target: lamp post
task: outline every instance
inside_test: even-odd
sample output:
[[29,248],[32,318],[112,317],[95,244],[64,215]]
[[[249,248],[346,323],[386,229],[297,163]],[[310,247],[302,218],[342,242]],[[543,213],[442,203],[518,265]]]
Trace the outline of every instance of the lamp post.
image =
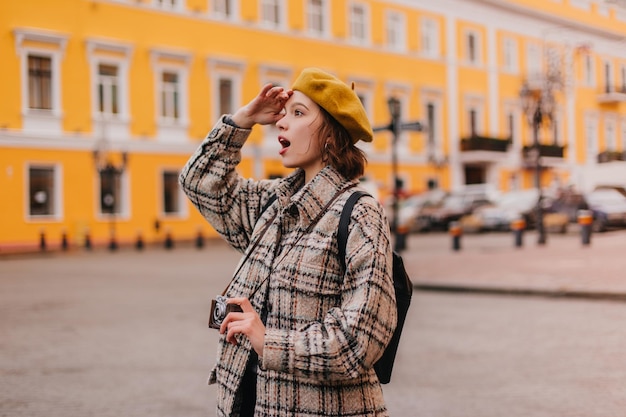
[[520,92],[522,107],[528,123],[532,127],[533,135],[533,146],[530,154],[535,170],[535,183],[538,193],[538,198],[536,208],[536,224],[538,235],[538,244],[543,246],[546,242],[546,234],[543,216],[543,212],[542,203],[543,197],[541,185],[541,157],[539,139],[539,130],[545,117],[551,120],[554,103],[554,97],[549,89],[531,90],[527,83],[524,83]]
[[109,154],[104,155],[103,151],[97,149],[93,151],[94,163],[100,179],[100,203],[102,212],[108,214],[110,222],[110,238],[108,248],[112,251],[117,250],[118,246],[116,236],[116,226],[115,222],[120,203],[119,198],[120,191],[118,185],[118,180],[122,175],[126,167],[128,159],[127,153],[123,152],[121,156],[122,160],[120,165],[115,165],[110,158]]
[[398,225],[399,199],[401,181],[398,175],[398,155],[397,146],[400,134],[405,130],[420,132],[425,130],[423,126],[420,122],[401,122],[401,104],[400,100],[394,97],[390,97],[387,101],[388,108],[391,118],[391,122],[387,125],[372,128],[374,132],[384,131],[388,131],[392,132],[392,166],[393,190],[391,231],[394,236],[394,250],[399,252],[405,249],[405,243],[404,236],[400,236]]

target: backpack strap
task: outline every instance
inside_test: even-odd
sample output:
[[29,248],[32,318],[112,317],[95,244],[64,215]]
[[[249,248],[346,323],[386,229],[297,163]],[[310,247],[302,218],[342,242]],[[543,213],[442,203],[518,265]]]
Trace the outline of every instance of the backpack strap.
[[346,250],[348,235],[348,228],[350,221],[351,213],[356,202],[363,196],[371,196],[367,192],[361,191],[354,191],[347,200],[342,210],[339,223],[337,237],[339,257],[340,262],[344,271],[346,270]]
[[260,218],[269,207],[277,200],[277,196],[276,194],[272,194],[266,203],[265,203],[260,212],[259,217]]

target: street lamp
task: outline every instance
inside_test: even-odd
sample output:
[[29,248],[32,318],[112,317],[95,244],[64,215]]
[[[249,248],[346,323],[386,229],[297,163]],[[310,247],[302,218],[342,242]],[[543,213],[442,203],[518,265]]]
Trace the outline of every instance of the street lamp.
[[120,165],[116,165],[111,161],[110,155],[96,148],[93,152],[94,163],[100,179],[100,203],[102,212],[109,214],[110,226],[110,238],[108,247],[111,251],[115,251],[118,247],[115,228],[115,217],[120,205],[120,200],[119,196],[120,192],[119,181],[126,167],[128,159],[127,153],[123,152],[121,156],[122,160]]
[[543,212],[542,203],[543,197],[541,185],[541,157],[539,139],[539,129],[545,117],[551,119],[554,106],[554,97],[550,89],[531,90],[527,83],[524,83],[520,92],[520,96],[522,107],[528,123],[533,128],[533,145],[532,149],[529,153],[530,158],[533,162],[535,170],[535,183],[538,193],[538,200],[536,206],[536,224],[538,235],[538,244],[542,245],[546,243],[546,234],[543,216]]
[[393,188],[392,213],[391,230],[394,236],[394,250],[400,252],[406,248],[406,243],[404,239],[404,235],[400,236],[398,225],[399,199],[401,181],[398,176],[398,162],[397,145],[399,138],[401,132],[405,130],[420,132],[425,130],[423,126],[420,122],[401,122],[401,104],[400,100],[394,97],[390,97],[387,101],[388,109],[391,116],[390,124],[373,128],[373,132],[388,131],[392,132],[392,166]]

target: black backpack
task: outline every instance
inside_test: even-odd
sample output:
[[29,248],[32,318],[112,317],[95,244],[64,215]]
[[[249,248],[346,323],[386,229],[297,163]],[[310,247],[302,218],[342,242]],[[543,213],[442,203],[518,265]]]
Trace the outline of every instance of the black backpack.
[[[393,277],[396,300],[397,314],[397,325],[393,335],[381,358],[375,363],[374,368],[381,384],[386,384],[390,382],[391,374],[397,351],[401,334],[408,310],[410,305],[413,287],[404,266],[402,258],[398,253],[394,251],[393,256],[392,279]],[[357,200],[364,196],[369,194],[362,191],[355,191],[347,200],[342,211],[340,219],[337,239],[338,239],[339,258],[344,270],[346,269],[345,261],[348,232],[348,227],[352,210]]]
[[[390,382],[391,374],[397,351],[401,334],[408,310],[410,305],[413,287],[404,266],[402,258],[398,253],[394,251],[393,256],[392,276],[394,283],[394,287],[396,299],[397,315],[397,325],[393,335],[381,358],[375,363],[374,368],[381,384],[386,384]],[[343,207],[340,219],[337,238],[340,262],[344,271],[346,267],[345,263],[348,232],[348,227],[352,210],[357,200],[366,195],[372,196],[364,191],[355,191],[348,199]],[[276,199],[276,195],[272,195],[261,211],[262,214]]]

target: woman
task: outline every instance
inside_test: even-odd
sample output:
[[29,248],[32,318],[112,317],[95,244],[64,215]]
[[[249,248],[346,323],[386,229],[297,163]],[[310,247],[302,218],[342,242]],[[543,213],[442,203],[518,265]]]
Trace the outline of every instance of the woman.
[[[226,291],[229,303],[239,305],[243,312],[230,312],[221,324],[217,363],[208,381],[218,384],[217,416],[386,416],[387,412],[380,384],[372,367],[390,340],[396,324],[395,300],[391,275],[391,254],[390,235],[382,207],[372,198],[360,198],[352,212],[346,249],[346,272],[338,259],[337,230],[342,207],[363,174],[366,161],[363,153],[354,144],[359,140],[372,141],[372,130],[360,101],[354,91],[333,76],[318,69],[310,68],[302,72],[290,90],[270,85],[264,86],[257,97],[232,115],[223,115],[181,172],[180,182],[191,201],[224,239],[237,250],[246,253]],[[285,166],[297,169],[284,179],[255,181],[241,177],[235,170],[241,159],[241,149],[254,125],[275,123],[279,131],[280,155]]]

